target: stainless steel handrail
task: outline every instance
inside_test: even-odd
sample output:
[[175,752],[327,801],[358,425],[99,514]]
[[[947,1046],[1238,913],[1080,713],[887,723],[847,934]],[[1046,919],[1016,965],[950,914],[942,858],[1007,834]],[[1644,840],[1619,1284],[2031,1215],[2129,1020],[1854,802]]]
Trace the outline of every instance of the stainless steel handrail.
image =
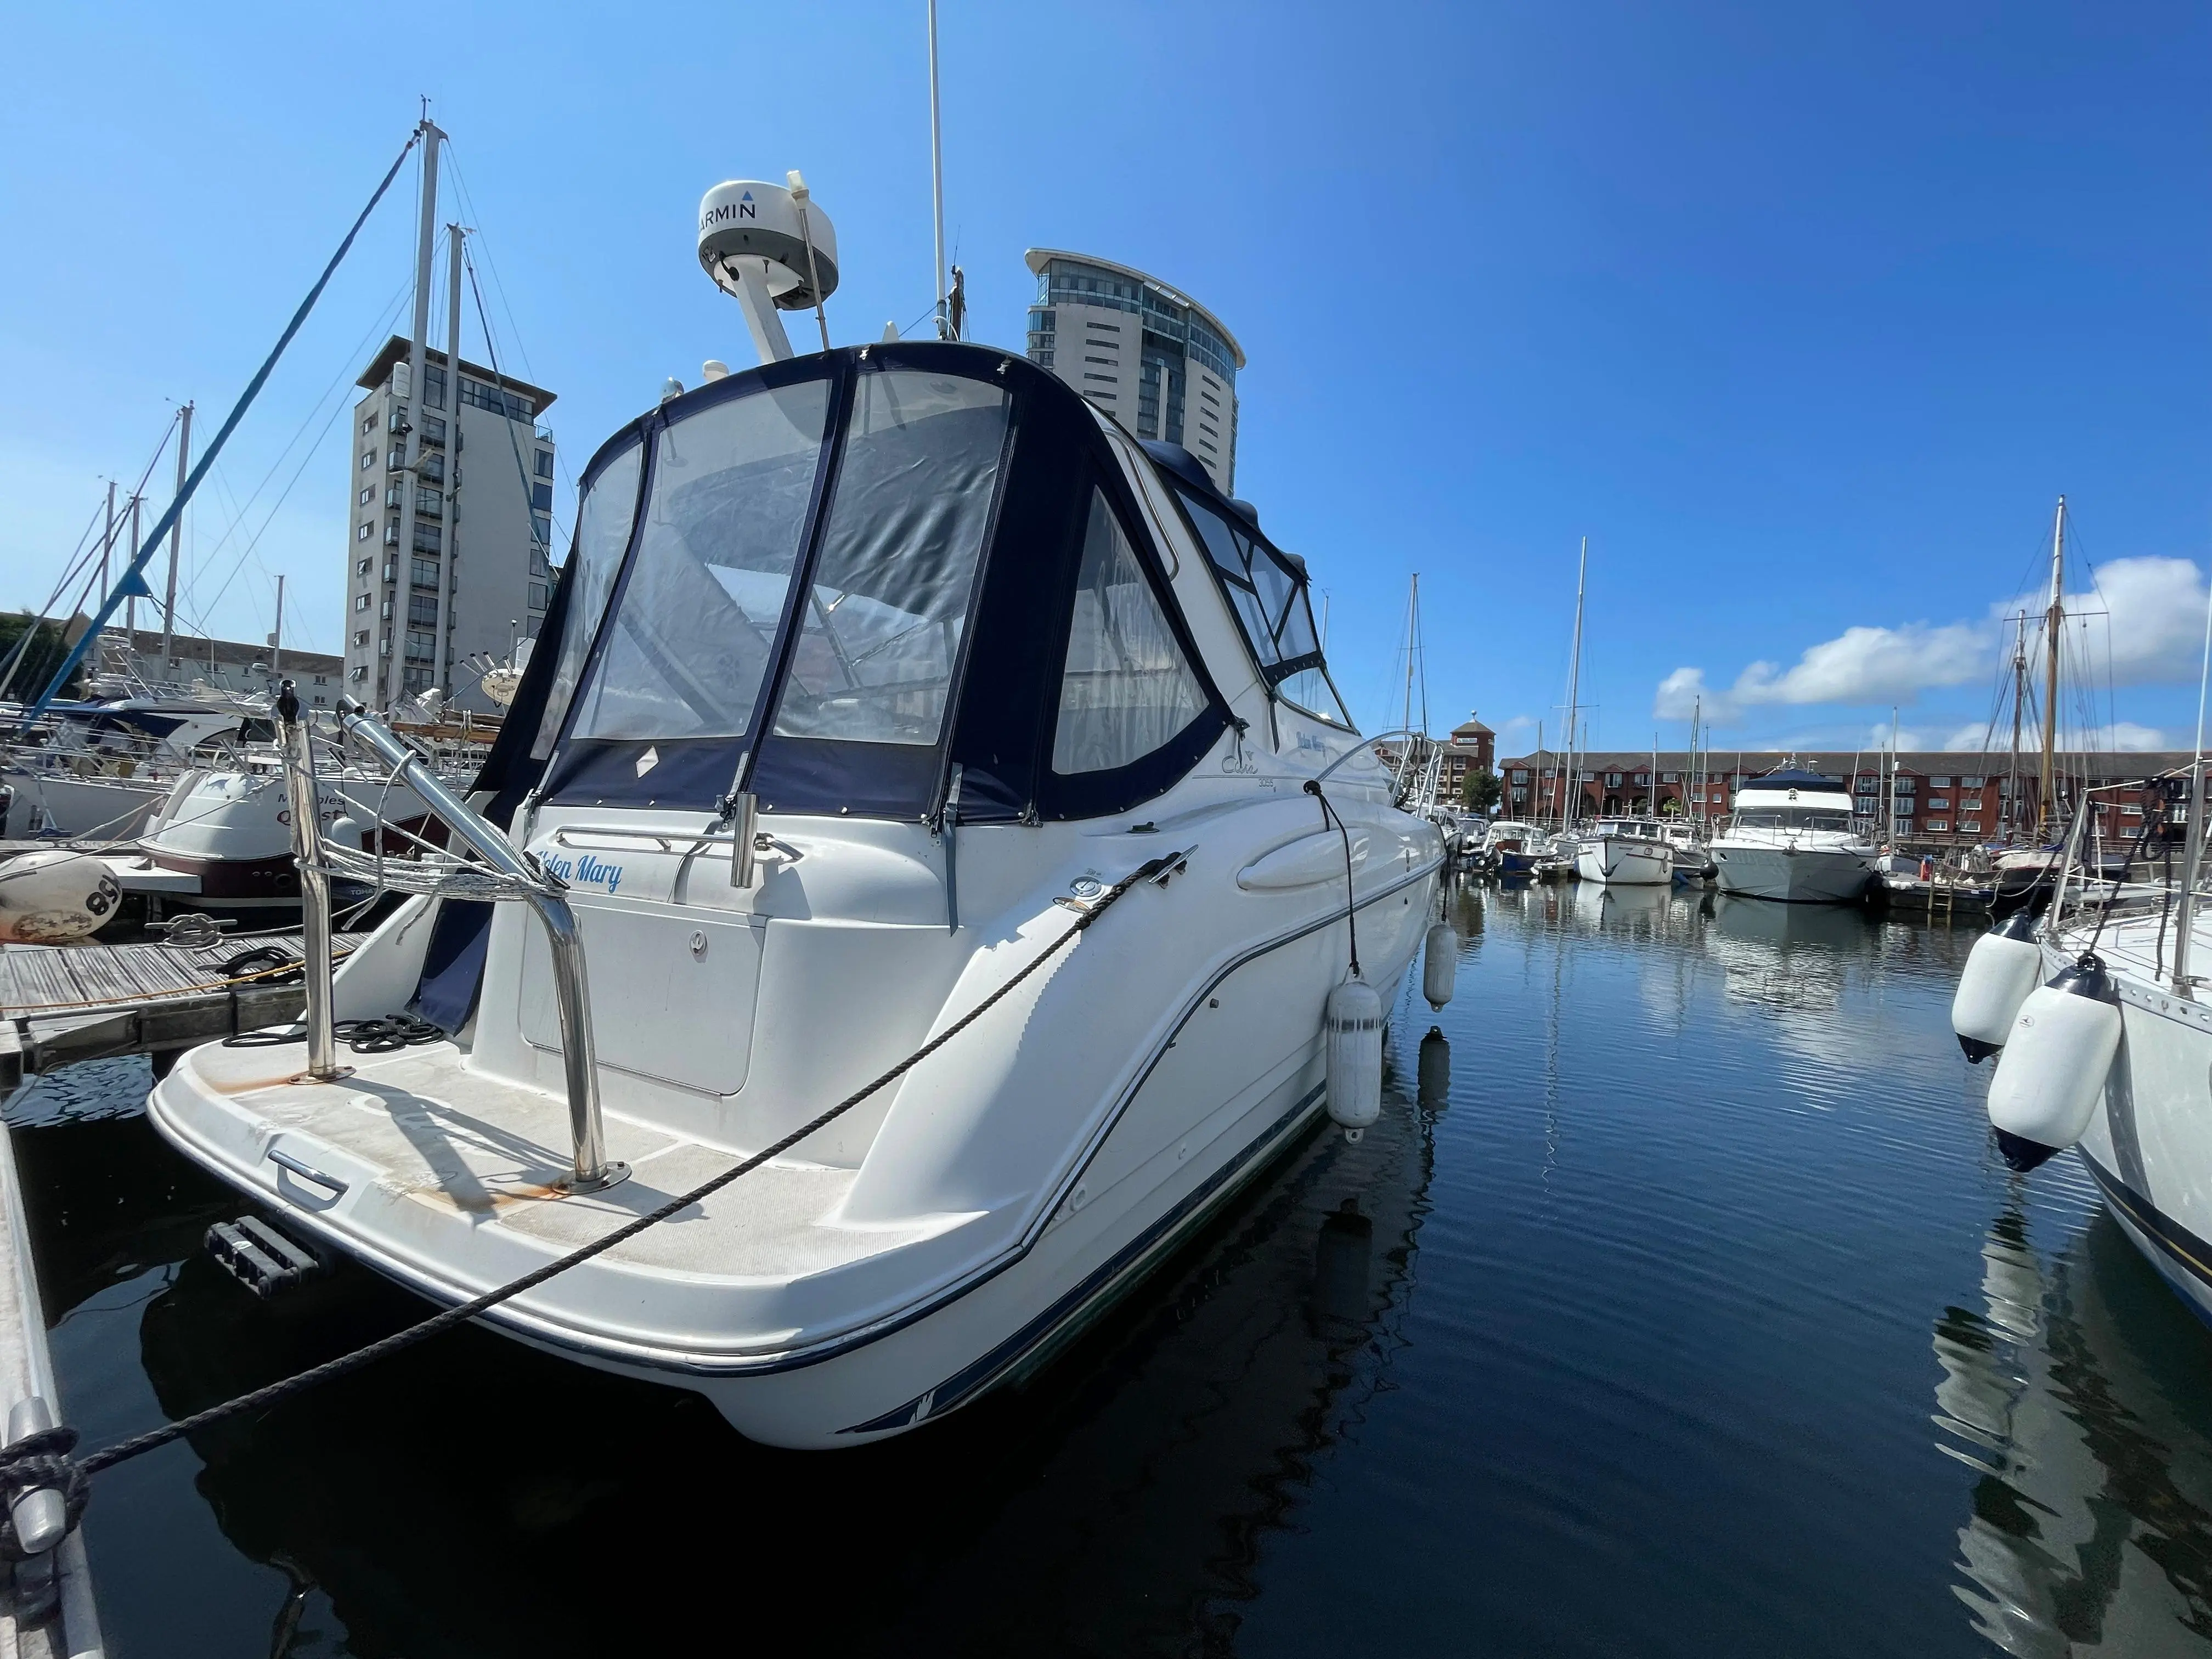
[[344,1074],[336,1061],[331,982],[332,963],[331,909],[329,877],[324,867],[313,749],[293,681],[284,681],[276,704],[290,818],[290,837],[301,884],[302,901],[305,1009],[308,1048],[307,1076],[327,1082]]
[[[306,812],[301,811],[296,785],[294,799],[295,852],[301,860],[303,899],[310,917],[307,936],[311,1053],[319,981],[323,1023],[329,1024],[328,874],[331,871],[399,890],[530,905],[544,927],[551,957],[572,1138],[572,1169],[563,1186],[571,1192],[601,1191],[629,1177],[629,1168],[606,1158],[583,939],[563,884],[454,794],[419,753],[349,697],[340,699],[336,715],[342,732],[392,768],[393,783],[410,787],[482,863],[475,865],[445,854],[396,861],[323,846],[312,828],[303,837],[300,825],[315,823],[312,775],[308,775]],[[280,707],[289,757],[295,739],[304,755],[305,738],[295,696],[288,681]],[[313,910],[320,907],[323,948],[316,954]]]

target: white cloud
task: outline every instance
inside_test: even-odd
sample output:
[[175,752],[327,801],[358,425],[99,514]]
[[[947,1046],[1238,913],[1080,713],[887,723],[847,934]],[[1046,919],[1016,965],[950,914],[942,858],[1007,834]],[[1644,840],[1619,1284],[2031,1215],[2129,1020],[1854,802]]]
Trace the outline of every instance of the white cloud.
[[1897,628],[1854,625],[1835,638],[1811,647],[1785,672],[1771,662],[1752,662],[1724,693],[1706,686],[1701,668],[1679,667],[1660,683],[1654,711],[1660,719],[1686,720],[1701,696],[1706,719],[1730,722],[1748,708],[1770,705],[1858,704],[1911,702],[1923,690],[1956,685],[1979,678],[1990,671],[1995,639],[1993,629],[1966,623],[1936,626],[1917,622]]
[[[2194,683],[2202,671],[2207,595],[2203,576],[2193,562],[2178,558],[2143,556],[2116,560],[2097,569],[2094,589],[2065,596],[2065,608],[2076,621],[2068,628],[2069,668],[2102,680],[2108,666],[2114,684]],[[1990,609],[2008,644],[2014,637],[2013,618],[2026,611],[2030,653],[2036,653],[2040,617],[2048,603],[2047,592],[2025,595]]]
[[[1992,605],[1984,619],[1938,624],[1855,625],[1808,648],[1787,669],[1768,660],[1752,662],[1725,688],[1709,685],[1703,667],[1680,666],[1660,681],[1654,714],[1662,720],[1686,720],[1700,704],[1706,721],[1734,725],[1753,708],[1778,706],[1911,704],[1924,692],[1971,684],[1991,676],[2010,653],[2019,612],[2026,611],[2033,653],[2045,596],[2032,594]],[[2094,590],[2068,596],[2067,672],[2078,684],[2122,685],[2193,682],[2202,667],[2208,592],[2203,572],[2186,558],[2142,556],[2116,560],[2098,569]],[[2120,750],[2161,746],[2165,734],[2127,721],[2102,732],[2067,737]],[[1982,727],[1951,732],[1946,748],[1983,748]]]

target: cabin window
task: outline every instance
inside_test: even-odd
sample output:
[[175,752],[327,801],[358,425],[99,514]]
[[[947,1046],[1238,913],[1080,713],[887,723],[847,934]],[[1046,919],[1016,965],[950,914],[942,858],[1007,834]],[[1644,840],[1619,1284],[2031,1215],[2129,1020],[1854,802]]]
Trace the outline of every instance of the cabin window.
[[572,730],[584,739],[661,739],[739,736],[750,727],[804,532],[828,416],[829,384],[818,380],[754,392],[702,410],[658,434],[647,502],[630,571]]
[[1177,491],[1267,683],[1279,698],[1317,718],[1350,731],[1353,726],[1326,672],[1312,617],[1302,565],[1279,553],[1188,491]]
[[1771,829],[1796,829],[1841,832],[1849,830],[1849,815],[1843,811],[1795,806],[1775,808],[1746,808],[1736,814],[1738,828]]
[[953,377],[896,371],[860,375],[811,586],[799,616],[799,634],[773,730],[783,736],[929,745],[939,738],[1001,465],[1012,398],[994,384]]
[[1179,647],[1162,605],[1133,552],[1128,538],[1103,493],[1093,488],[1051,756],[1052,770],[1064,776],[1126,767],[1167,744],[1204,711],[1207,698]]
[[566,579],[572,585],[542,725],[532,746],[532,757],[542,759],[549,753],[579,678],[629,539],[635,512],[643,447],[635,446],[610,463],[590,485],[580,508]]

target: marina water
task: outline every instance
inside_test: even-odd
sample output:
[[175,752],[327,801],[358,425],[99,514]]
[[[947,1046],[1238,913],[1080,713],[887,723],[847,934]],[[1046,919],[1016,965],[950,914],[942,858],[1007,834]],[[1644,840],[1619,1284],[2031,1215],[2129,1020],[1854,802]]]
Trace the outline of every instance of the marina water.
[[[836,1455],[753,1448],[696,1397],[605,1376],[471,1329],[102,1476],[87,1533],[115,1655],[564,1655],[790,1632],[811,1650],[890,1654],[1929,1654],[2212,1651],[2212,1340],[2102,1214],[2070,1159],[2021,1182],[2004,1171],[1945,1016],[1972,931],[1698,893],[1468,886],[1449,900],[1462,945],[1457,1000],[1434,1018],[1412,989],[1395,1011],[1383,1120],[1356,1146],[1320,1130],[1137,1294],[1030,1379],[911,1437]],[[354,1268],[260,1306],[200,1252],[201,1235],[237,1200],[166,1150],[138,1113],[149,1074],[138,1059],[55,1073],[19,1099],[14,1119],[67,1414],[95,1445],[266,1382],[407,1323],[421,1304]]]

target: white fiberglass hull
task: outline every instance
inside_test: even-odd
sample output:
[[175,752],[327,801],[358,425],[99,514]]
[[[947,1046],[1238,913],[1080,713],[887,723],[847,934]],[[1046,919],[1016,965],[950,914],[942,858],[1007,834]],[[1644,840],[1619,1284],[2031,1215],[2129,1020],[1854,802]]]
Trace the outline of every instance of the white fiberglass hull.
[[145,779],[81,776],[61,769],[9,770],[0,775],[0,783],[14,791],[6,833],[12,838],[128,840],[137,835],[168,793],[169,783]]
[[1721,891],[1747,896],[1794,902],[1839,903],[1856,902],[1863,896],[1872,877],[1865,855],[1846,848],[1750,845],[1723,842],[1712,848]]
[[[2142,1253],[2199,1316],[2212,1324],[2212,1122],[2203,1110],[2206,1076],[2212,1072],[2212,1006],[2177,998],[2154,977],[2156,959],[2172,966],[2170,936],[2161,954],[2149,936],[2156,922],[2131,921],[2108,932],[2098,945],[2120,994],[2124,1035],[2106,1082],[2103,1100],[2075,1152],[2095,1181],[2106,1206]],[[2087,939],[2069,937],[2065,950],[2044,949],[2045,979],[2072,963]],[[2198,928],[2196,949],[2212,950],[2212,929]]]
[[[1135,890],[1025,995],[978,1023],[854,1130],[848,1152],[825,1131],[822,1163],[779,1159],[708,1200],[696,1219],[661,1226],[491,1315],[503,1333],[593,1366],[697,1390],[750,1438],[793,1448],[845,1447],[919,1426],[1042,1360],[1107,1301],[1158,1262],[1323,1109],[1320,1005],[1346,969],[1336,876],[1282,890],[1293,925],[1196,965],[1184,956],[1203,915],[1244,911],[1255,902],[1231,868]],[[605,1194],[554,1198],[568,1129],[555,1053],[532,1088],[476,1068],[450,1042],[390,1055],[343,1054],[354,1074],[334,1086],[297,1084],[300,1050],[210,1047],[185,1054],[149,1101],[152,1121],[179,1150],[329,1244],[443,1304],[506,1281],[727,1167],[740,1153],[623,1115],[642,1085],[609,1058],[663,1073],[724,1063],[711,1043],[686,1057],[681,1039],[629,1054],[621,1019],[599,1021],[609,1153],[636,1173]],[[936,927],[775,930],[769,951],[830,953],[763,975],[745,1099],[781,1112],[836,1093],[915,1043],[928,1023],[856,1036],[848,1017],[942,951],[966,957],[977,945]],[[1039,1089],[1081,1097],[1086,1076],[1106,1082],[1106,1109],[1071,1163],[1047,1140],[1036,1148],[1058,1170],[1036,1196],[873,1216],[865,1212],[871,1145],[1018,1097],[1035,1122]],[[1433,915],[1442,850],[1433,830],[1406,818],[1403,846],[1379,858],[1359,841],[1358,949],[1368,981],[1393,1002]],[[747,927],[707,915],[682,921],[673,988],[638,991],[650,1001],[725,994],[712,975],[743,951]],[[380,955],[420,947],[429,930],[410,908],[393,918],[338,979],[339,1018],[404,1003]],[[484,1006],[531,1000],[529,968],[513,976],[520,927],[492,949]],[[1315,872],[1342,869],[1337,838],[1312,832],[1266,867],[1298,877],[1309,840]],[[1067,915],[1057,908],[975,970],[992,983]],[[593,998],[607,1016],[629,991],[606,978],[609,933],[597,933]],[[343,1187],[318,1189],[268,1161],[283,1150]],[[605,919],[654,918],[618,905],[647,861],[634,854]],[[892,1149],[892,1175],[939,1153],[911,1139]],[[814,994],[836,963],[849,983],[842,997]],[[910,1127],[900,1121],[918,1092],[938,1103]],[[694,927],[714,933],[705,952],[680,948]],[[1153,846],[1149,836],[1111,850],[1118,861]],[[810,854],[827,880],[833,854]]]
[[1670,844],[1647,839],[1612,836],[1585,837],[1576,850],[1576,872],[1582,880],[1609,884],[1658,886],[1672,884],[1673,854]]

